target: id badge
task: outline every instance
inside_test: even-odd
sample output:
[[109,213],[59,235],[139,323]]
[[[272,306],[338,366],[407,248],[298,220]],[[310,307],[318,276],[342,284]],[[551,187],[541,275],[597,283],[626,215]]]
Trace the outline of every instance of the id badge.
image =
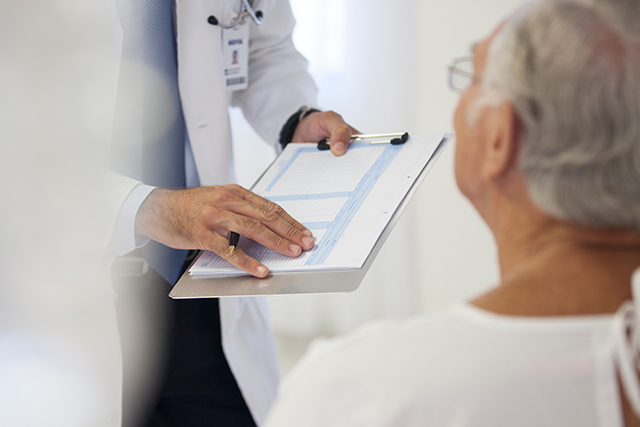
[[247,24],[236,26],[230,29],[223,29],[222,45],[222,52],[224,60],[224,75],[226,88],[231,91],[234,91],[246,89],[248,85],[248,61],[249,25]]

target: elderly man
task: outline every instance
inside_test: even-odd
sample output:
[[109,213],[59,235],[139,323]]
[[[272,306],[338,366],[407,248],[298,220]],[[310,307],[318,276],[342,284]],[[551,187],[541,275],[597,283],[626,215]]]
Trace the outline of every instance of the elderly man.
[[501,284],[473,301],[459,304],[442,313],[403,322],[380,323],[328,344],[316,345],[282,385],[266,424],[270,426],[619,426],[640,424],[640,389],[637,376],[635,340],[629,342],[639,325],[632,306],[631,277],[640,262],[640,35],[634,27],[640,19],[638,2],[550,0],[535,3],[508,18],[490,37],[475,46],[471,60],[475,71],[466,74],[458,61],[451,66],[452,87],[463,92],[454,120],[457,137],[455,165],[458,185],[492,230],[499,249]]

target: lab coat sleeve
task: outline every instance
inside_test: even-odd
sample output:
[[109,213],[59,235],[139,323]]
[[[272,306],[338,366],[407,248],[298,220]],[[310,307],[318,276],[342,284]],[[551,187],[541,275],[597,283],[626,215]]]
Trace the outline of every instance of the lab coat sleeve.
[[264,140],[275,145],[278,140],[280,131],[287,119],[303,105],[317,108],[317,88],[308,70],[308,62],[295,48],[292,37],[295,22],[289,2],[285,0],[265,0],[256,3],[255,9],[264,11],[262,25],[250,24],[249,67],[249,85],[246,90],[235,92],[232,99],[232,104],[241,108],[247,120]]
[[106,169],[102,175],[100,194],[97,198],[100,207],[101,217],[101,227],[102,231],[99,236],[99,241],[95,242],[101,252],[103,264],[109,266],[114,262],[117,256],[122,256],[147,243],[149,239],[135,235],[135,217],[141,204],[155,187],[147,186],[136,180]]
[[122,203],[115,222],[112,240],[114,246],[115,254],[119,256],[125,255],[137,248],[144,246],[150,239],[145,236],[139,236],[135,234],[135,219],[138,211],[143,202],[156,187],[141,184],[137,184],[131,191]]

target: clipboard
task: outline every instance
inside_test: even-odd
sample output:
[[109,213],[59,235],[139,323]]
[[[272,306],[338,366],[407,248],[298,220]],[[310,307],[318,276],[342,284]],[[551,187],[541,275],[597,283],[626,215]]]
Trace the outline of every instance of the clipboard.
[[453,136],[449,133],[444,135],[434,152],[425,165],[400,203],[377,240],[362,267],[357,269],[299,272],[292,272],[272,273],[262,279],[247,275],[228,277],[211,278],[191,276],[187,270],[178,281],[169,294],[170,298],[177,299],[262,296],[275,295],[345,293],[356,291],[394,227],[419,187]]

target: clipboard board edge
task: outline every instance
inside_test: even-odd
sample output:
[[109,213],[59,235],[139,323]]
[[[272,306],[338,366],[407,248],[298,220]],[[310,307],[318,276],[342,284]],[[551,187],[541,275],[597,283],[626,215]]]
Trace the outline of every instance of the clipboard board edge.
[[[273,273],[262,280],[248,275],[214,278],[193,277],[188,274],[188,270],[197,261],[197,256],[189,267],[172,289],[169,295],[172,299],[186,299],[264,296],[340,293],[349,293],[357,290],[391,232],[420,186],[448,144],[453,138],[453,133],[445,133],[435,150],[398,206],[364,262],[362,267],[358,269],[333,270],[302,272]],[[295,278],[304,274],[304,286],[299,285],[300,281]],[[271,164],[256,181],[257,183],[273,164]]]

